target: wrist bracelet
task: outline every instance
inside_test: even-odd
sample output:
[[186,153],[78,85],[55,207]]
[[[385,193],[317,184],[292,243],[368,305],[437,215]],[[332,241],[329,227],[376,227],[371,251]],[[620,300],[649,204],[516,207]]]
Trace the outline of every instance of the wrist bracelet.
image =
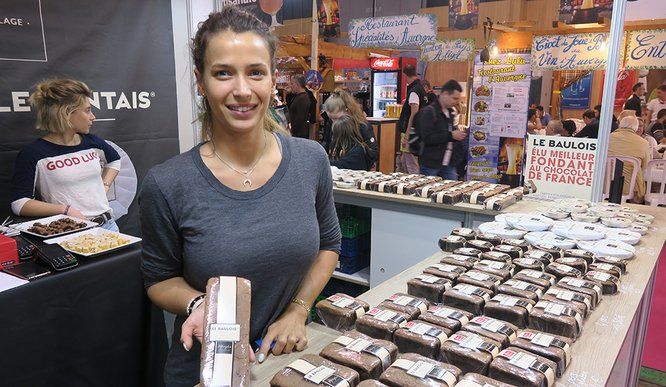
[[63,213],[64,215],[68,215],[68,212],[71,206],[72,205],[66,205],[65,209]]
[[291,302],[300,306],[305,309],[308,314],[310,314],[311,310],[311,309],[305,301],[301,299],[295,298],[294,297],[291,301]]
[[191,315],[192,312],[203,302],[205,298],[205,294],[201,294],[201,295],[195,297],[191,299],[187,306],[186,311],[187,316]]

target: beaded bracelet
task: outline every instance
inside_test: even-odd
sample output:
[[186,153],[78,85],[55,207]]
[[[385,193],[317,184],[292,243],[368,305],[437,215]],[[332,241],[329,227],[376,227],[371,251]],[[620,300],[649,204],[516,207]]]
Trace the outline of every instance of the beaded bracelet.
[[206,294],[202,294],[200,295],[195,297],[189,302],[187,307],[186,312],[188,316],[204,301],[205,295]]

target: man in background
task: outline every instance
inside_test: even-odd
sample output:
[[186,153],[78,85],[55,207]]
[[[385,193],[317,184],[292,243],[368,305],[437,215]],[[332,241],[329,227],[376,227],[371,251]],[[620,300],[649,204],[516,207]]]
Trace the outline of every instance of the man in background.
[[594,110],[588,110],[584,112],[582,118],[585,123],[585,125],[581,131],[576,134],[575,137],[584,138],[597,138],[599,129],[599,122],[596,114]]
[[306,84],[303,75],[295,75],[291,77],[290,83],[293,96],[288,106],[290,127],[292,136],[303,138],[309,138],[309,125],[308,120],[310,113],[310,97],[306,91]]
[[453,142],[464,140],[467,136],[466,132],[458,130],[454,125],[455,113],[453,108],[459,103],[462,91],[460,84],[454,80],[449,80],[443,87],[436,103],[426,106],[418,116],[416,124],[419,129],[422,139],[422,149],[419,159],[421,175],[439,176],[444,179],[457,180],[458,174],[453,157]]
[[[620,122],[619,129],[610,134],[608,156],[627,156],[636,158],[640,161],[640,165],[638,169],[635,184],[635,189],[633,201],[636,203],[642,203],[646,192],[646,186],[643,179],[642,171],[646,168],[650,158],[650,148],[648,142],[636,133],[639,127],[639,121],[637,117],[631,116],[623,118]],[[623,168],[623,175],[625,178],[623,193],[626,196],[629,192],[629,188],[633,171],[633,165],[626,162]]]
[[437,102],[437,96],[434,92],[430,82],[426,80],[422,80],[422,83],[424,88],[426,92],[426,97],[427,103],[428,105]]
[[562,121],[558,120],[550,120],[548,124],[547,126],[546,124],[546,135],[567,137],[569,136],[569,132],[564,127]]
[[651,100],[647,105],[647,107],[651,113],[651,117],[650,118],[651,122],[656,121],[658,116],[659,111],[666,108],[666,85],[662,85],[657,88],[657,98]]
[[401,132],[401,158],[404,171],[411,174],[418,174],[419,168],[416,156],[410,153],[408,144],[410,131],[412,130],[414,118],[418,112],[420,108],[427,107],[426,92],[418,76],[416,69],[413,65],[408,65],[403,69],[403,73],[406,78],[407,86],[406,96],[401,114],[398,122],[398,126]]
[[551,120],[551,118],[550,114],[544,111],[544,107],[542,105],[538,105],[536,108],[537,112],[537,116],[541,121],[542,127],[546,127]]
[[[618,127],[618,120],[614,114],[612,116],[611,128],[611,132],[615,131]],[[601,105],[596,105],[593,110],[595,113],[595,117],[597,121],[600,121],[600,117]]]
[[645,94],[645,88],[643,82],[637,82],[632,88],[632,94],[630,98],[625,102],[624,109],[628,110],[632,110],[636,111],[636,117],[642,117],[642,111],[641,107],[642,101],[641,97]]

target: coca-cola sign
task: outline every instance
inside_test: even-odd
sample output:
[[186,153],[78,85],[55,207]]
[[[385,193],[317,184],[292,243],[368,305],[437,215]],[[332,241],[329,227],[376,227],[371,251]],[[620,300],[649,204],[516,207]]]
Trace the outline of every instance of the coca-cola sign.
[[377,70],[395,70],[399,69],[399,58],[371,58],[371,68]]

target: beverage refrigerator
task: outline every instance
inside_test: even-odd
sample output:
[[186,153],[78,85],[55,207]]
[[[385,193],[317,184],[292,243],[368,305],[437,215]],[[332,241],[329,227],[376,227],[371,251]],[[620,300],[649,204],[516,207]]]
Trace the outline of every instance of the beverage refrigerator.
[[407,65],[412,65],[416,67],[417,63],[416,58],[401,58],[372,58],[371,63],[372,74],[371,81],[372,117],[379,118],[386,116],[386,104],[402,104],[406,96],[406,89],[407,85],[405,77],[402,71]]

